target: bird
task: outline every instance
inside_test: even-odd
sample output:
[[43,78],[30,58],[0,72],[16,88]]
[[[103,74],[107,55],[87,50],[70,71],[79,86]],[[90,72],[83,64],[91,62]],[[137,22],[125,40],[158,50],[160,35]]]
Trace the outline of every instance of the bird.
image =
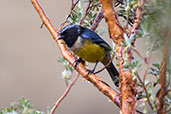
[[[109,44],[104,41],[97,33],[89,29],[76,24],[72,24],[65,26],[59,33],[58,40],[63,39],[64,42],[71,51],[80,58],[78,61],[83,60],[92,63],[96,63],[92,71],[93,74],[98,63],[99,62],[101,62],[106,68],[112,80],[117,87],[119,86],[119,82],[118,79],[119,73],[112,62],[109,61],[111,61],[111,57],[110,53],[112,49],[109,45]],[[107,67],[106,65],[110,62],[110,63]]]

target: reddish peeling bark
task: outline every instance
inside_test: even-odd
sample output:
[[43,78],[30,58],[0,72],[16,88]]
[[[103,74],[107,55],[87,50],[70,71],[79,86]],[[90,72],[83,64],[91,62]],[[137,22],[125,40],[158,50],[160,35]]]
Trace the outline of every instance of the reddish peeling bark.
[[164,98],[166,94],[165,94],[167,90],[166,87],[166,70],[167,54],[167,47],[168,43],[167,45],[170,35],[171,31],[169,30],[164,39],[164,41],[162,53],[162,60],[160,70],[160,87],[159,91],[158,91],[156,96],[157,102],[157,114],[166,114],[166,108]]
[[[124,40],[123,33],[124,32],[118,21],[115,13],[113,0],[100,0],[101,3],[103,8],[104,14],[104,16],[108,25],[108,28],[110,36],[115,43],[116,45],[116,51],[119,57],[119,61],[120,77],[120,86],[121,96],[120,100],[121,100],[120,110],[121,114],[134,114],[135,112],[135,106],[137,101],[136,98],[136,93],[135,84],[132,80],[132,74],[131,70],[124,70],[123,65],[124,61],[122,57],[122,52],[124,48],[120,46],[121,42],[121,40]],[[129,50],[127,51],[128,57],[129,62],[131,62],[131,57],[132,55],[131,50]]]

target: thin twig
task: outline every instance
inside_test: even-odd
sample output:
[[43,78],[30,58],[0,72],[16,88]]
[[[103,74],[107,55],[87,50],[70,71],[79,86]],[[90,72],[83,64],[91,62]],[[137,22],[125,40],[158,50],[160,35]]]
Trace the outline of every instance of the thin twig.
[[135,111],[138,112],[140,114],[144,114],[144,113],[138,110]]
[[[85,13],[80,22],[80,25],[82,25],[87,15],[91,9],[92,8],[97,6],[101,3],[99,3],[92,5],[90,4],[94,1],[90,1],[88,5],[87,6]],[[97,13],[97,15],[98,15],[98,14]],[[96,15],[96,17],[97,17],[97,16]]]
[[108,64],[103,67],[103,68],[93,74],[96,74],[103,71],[106,67],[108,67],[113,60],[114,59],[114,55],[113,54],[111,60],[107,63]]
[[72,4],[73,7],[74,4],[74,0],[71,0]]
[[129,24],[131,26],[132,26],[133,22],[133,20],[131,20],[131,19],[126,17],[126,16],[122,14],[118,14],[118,16],[123,17],[126,21],[127,19],[127,22],[128,24],[126,24],[127,27],[128,25]]
[[[144,6],[144,0],[139,0],[139,6],[136,10],[135,15],[136,15],[134,21],[134,22],[130,31],[128,35],[129,37],[131,34],[135,34],[137,32],[137,28],[138,29],[141,22],[142,12],[142,10]],[[135,38],[134,41],[133,40],[132,44],[133,46],[136,40]]]
[[154,40],[151,44],[151,47],[149,52],[149,56],[144,59],[145,61],[145,70],[143,79],[143,83],[144,83],[147,75],[148,69],[149,63],[150,65],[150,60],[152,55],[153,47],[155,42]]
[[93,22],[91,26],[91,30],[95,31],[95,30],[98,26],[101,21],[104,17],[103,13],[103,9],[101,8],[97,14],[97,15]]
[[126,19],[126,26],[125,24],[126,27],[124,28],[128,28],[129,22],[129,12],[127,12]]
[[90,9],[99,5],[101,4],[99,3],[92,5],[89,7]]
[[59,30],[60,31],[63,27],[67,21],[70,16],[71,16],[72,12],[80,0],[77,0],[74,4],[74,0],[72,0],[72,4],[70,12],[63,23],[60,25]]
[[171,105],[168,110],[167,109],[165,113],[167,114],[168,111],[168,114],[169,114],[170,111],[171,113]]
[[51,110],[50,114],[54,114],[54,113],[56,109],[64,98],[67,96],[71,88],[74,84],[78,78],[80,74],[78,73],[77,73],[73,80],[71,84],[69,84],[67,88],[63,94],[57,101]]
[[137,77],[142,85],[147,97],[147,101],[153,111],[153,107],[150,101],[149,95],[145,86],[138,73],[137,76]]
[[42,29],[44,24],[43,22],[40,27]]
[[66,18],[66,21],[71,15],[73,10],[80,0],[77,0],[74,4],[74,0],[72,0],[72,4],[70,12]]
[[86,9],[85,13],[80,22],[80,25],[82,25],[89,11],[91,3],[93,2],[91,1],[89,1],[89,2]]
[[136,49],[132,48],[132,49],[139,57],[145,61],[145,59]]
[[171,93],[171,89],[167,90],[166,90],[164,94],[164,96],[165,96],[170,93]]
[[148,68],[150,61],[152,53],[153,45],[154,47],[154,42],[152,42],[152,44],[149,54],[150,52],[149,56],[144,58],[136,49],[132,48],[132,49],[140,58],[144,60],[145,64],[145,71],[143,81],[144,84],[144,80],[145,81],[148,70]]
[[132,34],[136,33],[136,31],[139,27],[141,21],[142,13],[142,9],[144,5],[144,0],[140,0],[139,5],[139,6],[136,10],[136,16],[134,22],[134,23],[131,30],[129,34],[129,36]]

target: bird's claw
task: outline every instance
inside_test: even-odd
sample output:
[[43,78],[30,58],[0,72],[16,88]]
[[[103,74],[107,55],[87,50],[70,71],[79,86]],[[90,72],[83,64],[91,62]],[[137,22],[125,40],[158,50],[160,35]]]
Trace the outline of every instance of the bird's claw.
[[87,75],[93,74],[95,70],[94,69],[92,70],[87,69],[88,72]]
[[82,58],[78,58],[80,59],[76,59],[73,64],[74,64],[74,68],[76,68],[78,64],[78,63],[82,63],[84,66],[85,62]]

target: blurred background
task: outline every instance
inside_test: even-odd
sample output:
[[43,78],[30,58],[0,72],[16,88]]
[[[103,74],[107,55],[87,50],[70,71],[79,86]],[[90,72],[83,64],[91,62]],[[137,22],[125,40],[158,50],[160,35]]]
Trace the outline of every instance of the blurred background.
[[[66,88],[65,81],[62,77],[61,73],[64,69],[62,64],[57,62],[58,58],[61,54],[58,47],[54,41],[48,30],[44,27],[40,29],[42,23],[37,13],[29,0],[2,0],[0,6],[0,107],[5,107],[9,106],[12,101],[15,101],[23,96],[31,101],[35,108],[41,111],[47,111],[47,107],[51,108],[58,98],[62,95]],[[76,83],[71,90],[67,97],[65,98],[56,111],[56,113],[64,114],[68,113],[75,114],[105,114],[103,113],[112,114],[115,112],[119,114],[119,108],[111,102],[91,84],[86,83],[80,76]],[[57,29],[70,10],[70,0],[40,0],[40,3],[44,9],[46,13]],[[110,77],[106,76],[106,71],[104,71],[98,75],[112,86],[113,86]],[[142,42],[144,40],[138,40],[138,48],[143,54],[145,51],[145,47]],[[110,42],[110,38],[106,38],[109,42]],[[105,26],[107,31],[106,25],[102,25]]]

